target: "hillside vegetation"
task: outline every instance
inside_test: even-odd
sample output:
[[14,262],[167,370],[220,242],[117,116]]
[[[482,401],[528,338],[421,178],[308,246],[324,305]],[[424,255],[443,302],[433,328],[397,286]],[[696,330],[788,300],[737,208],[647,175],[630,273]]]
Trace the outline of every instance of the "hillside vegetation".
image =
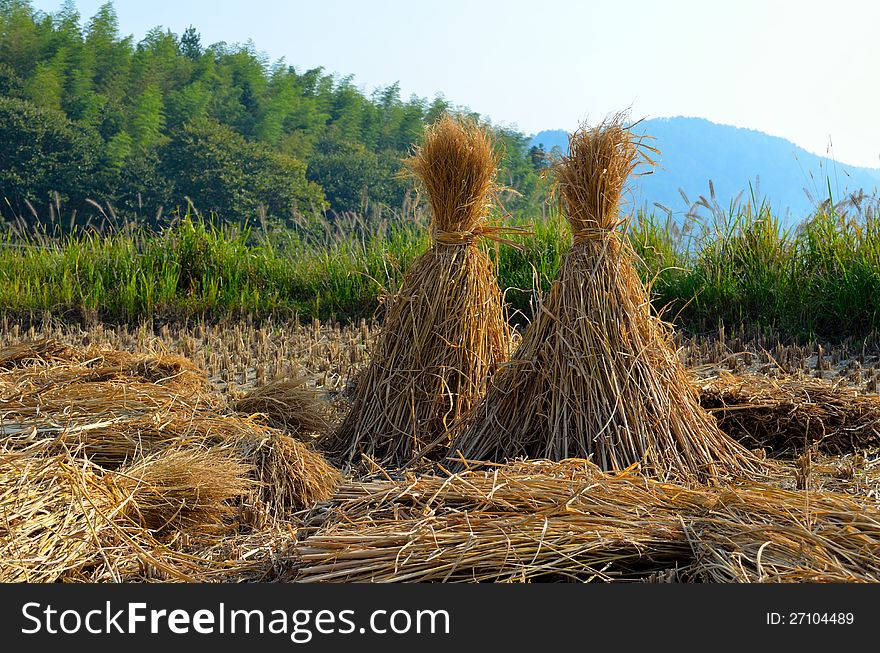
[[[180,36],[158,27],[138,41],[120,34],[112,3],[104,4],[94,16],[83,23],[71,1],[50,16],[36,11],[24,0],[0,0],[0,181],[0,217],[44,221],[64,217],[63,223],[127,219],[148,223],[189,203],[232,222],[270,220],[289,222],[296,216],[325,212],[356,212],[374,218],[402,206],[413,184],[399,175],[401,162],[426,124],[446,111],[465,111],[441,97],[401,99],[397,83],[365,95],[350,77],[337,78],[319,69],[301,71],[282,61],[271,62],[252,45],[203,44],[194,26]],[[526,136],[509,129],[495,129],[502,150],[501,183],[515,190],[504,198],[510,210],[532,210],[544,197],[537,173],[543,163],[530,157]]]

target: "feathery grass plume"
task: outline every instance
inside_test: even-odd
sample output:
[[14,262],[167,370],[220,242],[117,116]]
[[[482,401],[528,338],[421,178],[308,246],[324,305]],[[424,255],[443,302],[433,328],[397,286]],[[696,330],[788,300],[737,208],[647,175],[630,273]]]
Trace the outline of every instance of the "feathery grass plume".
[[720,431],[712,417],[702,409],[673,348],[669,326],[652,313],[648,291],[637,275],[631,246],[620,230],[619,206],[628,176],[638,167],[651,164],[650,149],[626,127],[626,114],[619,114],[594,127],[583,126],[570,137],[569,152],[555,164],[556,190],[561,209],[572,226],[573,240],[559,274],[513,356],[495,375],[484,399],[458,432],[450,452],[452,458],[498,461],[522,456],[558,460],[571,457],[590,458],[604,470],[621,470],[638,463],[645,473],[662,477],[700,478],[715,474],[758,470],[760,461]]
[[318,390],[306,386],[306,378],[292,377],[282,377],[255,388],[231,403],[232,410],[248,415],[257,413],[263,416],[267,424],[296,436],[311,436],[324,433],[330,425],[330,407],[320,399]]
[[495,178],[498,159],[494,142],[487,129],[465,119],[446,117],[428,127],[423,144],[407,162],[408,170],[425,185],[433,212],[430,249],[412,263],[389,306],[374,356],[358,380],[350,412],[340,427],[323,442],[324,448],[350,463],[358,463],[364,454],[381,465],[400,466],[419,457],[425,443],[446,438],[448,427],[471,409],[484,392],[488,378],[509,354],[510,333],[491,261],[476,243],[480,236],[504,242],[503,233],[513,231],[485,221],[496,190]]
[[759,374],[734,375],[723,371],[713,377],[694,382],[699,392],[701,405],[715,416],[721,429],[746,446],[766,448],[775,456],[793,456],[815,444],[822,453],[843,454],[880,444],[880,396],[864,393],[840,383],[808,377],[774,378]]

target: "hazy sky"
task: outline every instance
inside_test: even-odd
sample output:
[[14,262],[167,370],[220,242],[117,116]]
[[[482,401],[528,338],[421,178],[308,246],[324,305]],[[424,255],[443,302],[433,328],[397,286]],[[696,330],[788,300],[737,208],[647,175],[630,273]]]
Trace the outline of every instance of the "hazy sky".
[[[273,60],[282,58],[299,70],[322,66],[329,72],[354,75],[355,83],[367,91],[399,81],[404,99],[412,93],[430,98],[440,91],[451,101],[489,116],[493,121],[514,125],[526,133],[555,128],[573,129],[581,119],[594,120],[631,105],[634,117],[695,116],[782,136],[811,151],[849,164],[880,167],[880,85],[876,79],[880,56],[880,3],[875,0],[729,0],[725,2],[686,0],[568,0],[311,0],[286,2],[279,0],[116,0],[121,32],[142,38],[147,29],[161,24],[179,35],[190,23],[200,31],[203,43],[252,41]],[[78,0],[77,5],[85,20],[94,14],[100,0]],[[56,11],[62,0],[34,0],[36,9]]]

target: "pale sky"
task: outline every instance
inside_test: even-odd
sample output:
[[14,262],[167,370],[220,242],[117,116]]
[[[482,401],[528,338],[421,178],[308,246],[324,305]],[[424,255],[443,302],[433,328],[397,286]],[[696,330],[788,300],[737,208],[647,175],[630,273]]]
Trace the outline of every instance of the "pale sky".
[[[116,0],[121,32],[141,39],[148,29],[160,24],[179,34],[192,23],[202,35],[202,44],[255,42],[257,49],[302,71],[322,65],[328,73],[353,74],[355,83],[367,92],[399,81],[404,99],[413,94],[430,98],[441,91],[447,99],[530,134],[545,129],[574,129],[583,118],[594,122],[609,113],[631,106],[633,117],[693,116],[782,136],[812,152],[852,165],[880,167],[880,86],[877,72],[880,56],[880,1],[867,0],[730,0],[724,2],[689,0],[430,0],[246,0]],[[77,0],[84,20],[93,15],[101,0]],[[50,12],[59,9],[62,0],[34,0],[35,8]]]

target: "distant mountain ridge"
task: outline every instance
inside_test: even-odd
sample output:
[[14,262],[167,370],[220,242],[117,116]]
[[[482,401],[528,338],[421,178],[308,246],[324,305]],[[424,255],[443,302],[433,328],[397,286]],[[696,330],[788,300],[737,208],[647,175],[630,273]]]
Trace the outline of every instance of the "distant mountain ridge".
[[[783,138],[771,136],[759,131],[718,124],[701,118],[675,117],[643,120],[636,128],[637,132],[653,137],[651,144],[660,150],[658,165],[653,174],[633,179],[633,200],[636,206],[661,204],[675,213],[687,212],[688,206],[678,189],[682,189],[691,203],[710,194],[709,180],[713,184],[717,201],[724,209],[743,190],[742,201],[749,199],[751,183],[759,202],[764,200],[791,225],[808,216],[816,203],[828,198],[829,180],[834,201],[862,188],[868,194],[874,194],[880,186],[880,169],[844,165],[829,158],[815,155]],[[564,152],[568,144],[568,134],[563,130],[545,130],[531,137],[531,145],[542,144],[548,152],[557,146]],[[805,192],[805,187],[813,197],[812,202]]]

